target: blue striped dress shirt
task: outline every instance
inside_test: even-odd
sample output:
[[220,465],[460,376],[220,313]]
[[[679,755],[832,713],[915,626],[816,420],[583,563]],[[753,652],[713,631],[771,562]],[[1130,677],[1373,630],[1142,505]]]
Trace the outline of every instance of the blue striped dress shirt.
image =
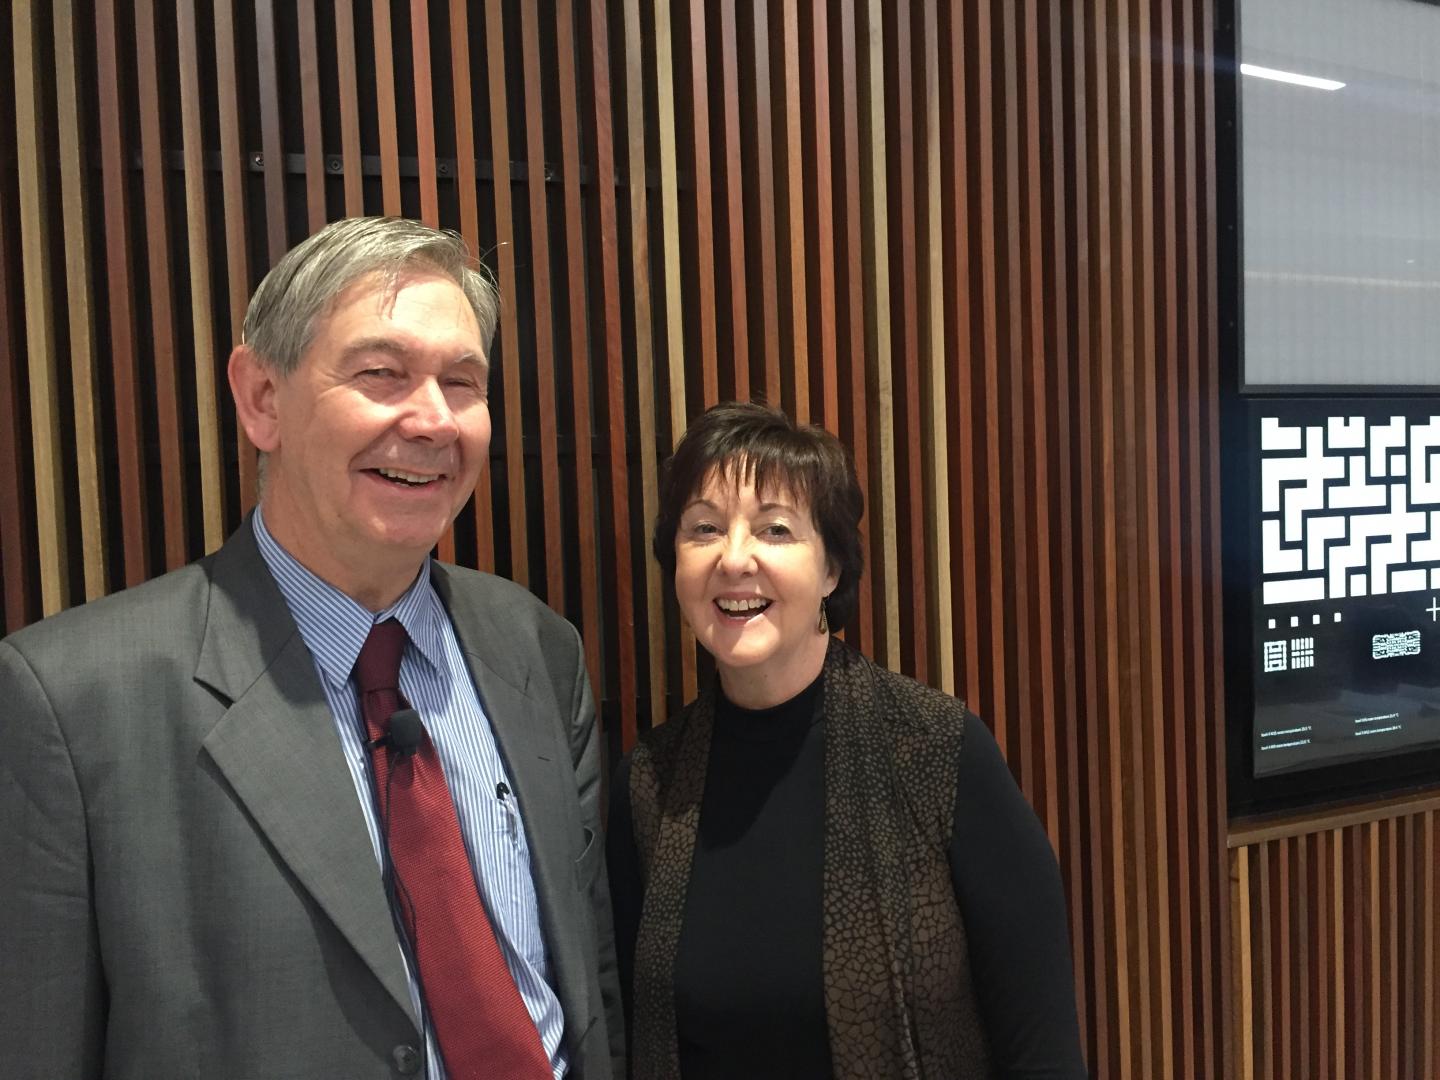
[[[540,1035],[556,1080],[565,1075],[567,1064],[562,1039],[564,1020],[560,1004],[548,981],[549,973],[521,810],[513,793],[498,799],[499,784],[513,791],[450,620],[431,584],[428,558],[412,586],[387,610],[375,614],[302,566],[268,533],[258,507],[252,524],[260,551],[312,656],[327,697],[379,866],[383,861],[380,833],[371,791],[369,756],[363,745],[357,686],[352,676],[355,660],[373,625],[388,618],[398,618],[410,637],[401,661],[400,691],[421,717],[438,753],[457,811],[471,867],[509,969]],[[432,1029],[426,1024],[428,1078],[444,1080],[445,1074]],[[402,948],[411,995],[418,1016],[421,1012],[418,982]]]

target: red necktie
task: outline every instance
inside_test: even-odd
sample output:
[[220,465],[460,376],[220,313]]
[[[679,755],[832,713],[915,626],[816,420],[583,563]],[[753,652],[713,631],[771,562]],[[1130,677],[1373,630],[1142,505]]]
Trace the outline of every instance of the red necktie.
[[[416,751],[404,756],[386,747],[373,747],[371,759],[382,827],[385,832],[396,884],[395,895],[409,939],[426,1007],[449,1076],[457,1080],[475,1077],[548,1080],[552,1075],[548,1057],[503,956],[474,880],[457,815],[436,749],[426,733]],[[408,636],[399,622],[391,619],[373,627],[357,659],[355,670],[366,728],[371,741],[387,735],[392,714],[405,705],[398,690],[400,659]]]

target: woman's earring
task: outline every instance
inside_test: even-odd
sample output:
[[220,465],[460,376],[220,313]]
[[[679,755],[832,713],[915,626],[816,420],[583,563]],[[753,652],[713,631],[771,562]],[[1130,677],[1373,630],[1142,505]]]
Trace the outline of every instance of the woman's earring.
[[829,632],[829,627],[827,611],[827,598],[822,598],[817,623],[817,632],[822,635],[827,635]]

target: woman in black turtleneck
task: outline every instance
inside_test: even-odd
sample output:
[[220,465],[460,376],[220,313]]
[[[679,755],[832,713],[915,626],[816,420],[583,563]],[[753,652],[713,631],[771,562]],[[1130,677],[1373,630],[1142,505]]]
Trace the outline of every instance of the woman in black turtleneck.
[[609,871],[635,1080],[658,1078],[999,1077],[1083,1077],[1063,894],[1050,844],[985,727],[956,700],[873,664],[828,633],[848,620],[858,595],[862,498],[848,454],[833,436],[759,405],[731,404],[711,408],[690,427],[667,466],[653,545],[698,642],[715,658],[718,679],[676,717],[647,734],[616,773],[609,824]]

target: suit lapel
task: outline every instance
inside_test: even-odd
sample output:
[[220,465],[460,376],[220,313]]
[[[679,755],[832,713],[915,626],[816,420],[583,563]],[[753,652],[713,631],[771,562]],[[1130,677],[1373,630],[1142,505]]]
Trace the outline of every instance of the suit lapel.
[[215,558],[205,636],[196,678],[232,702],[203,744],[256,825],[287,866],[407,1014],[415,1019],[393,922],[350,773],[314,663],[259,552],[248,519]]

